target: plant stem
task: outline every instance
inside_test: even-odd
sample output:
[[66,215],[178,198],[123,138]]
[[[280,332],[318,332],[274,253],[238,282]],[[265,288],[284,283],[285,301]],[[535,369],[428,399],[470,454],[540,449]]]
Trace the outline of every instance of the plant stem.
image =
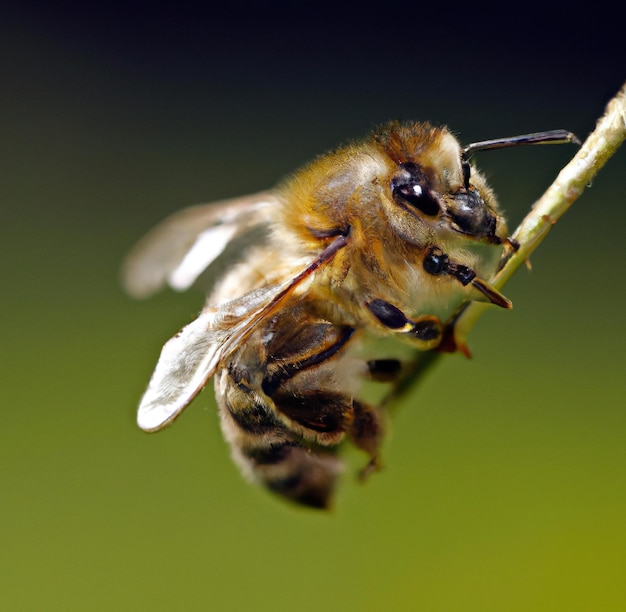
[[[585,141],[571,161],[563,168],[553,183],[537,202],[515,231],[512,237],[520,247],[502,261],[499,271],[488,283],[496,289],[501,289],[513,274],[543,240],[557,221],[590,184],[598,172],[615,152],[626,138],[626,83],[615,97],[610,101],[603,117],[599,119],[596,128]],[[467,337],[478,319],[490,305],[473,301],[458,317],[454,324],[454,338],[456,346],[461,348],[466,347]]]

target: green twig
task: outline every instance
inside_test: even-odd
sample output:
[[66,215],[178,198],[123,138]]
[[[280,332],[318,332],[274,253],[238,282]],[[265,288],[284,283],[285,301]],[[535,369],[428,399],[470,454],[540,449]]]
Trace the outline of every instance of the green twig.
[[[598,122],[596,128],[589,136],[572,159],[561,171],[554,182],[532,208],[511,237],[520,245],[516,250],[509,249],[500,263],[499,271],[487,282],[499,291],[513,274],[538,246],[556,222],[589,185],[600,169],[617,150],[626,137],[626,83],[620,91],[608,104],[605,114]],[[481,302],[470,302],[447,325],[447,337],[443,344],[445,351],[460,349],[468,354],[467,337],[479,318],[491,305]],[[401,382],[384,400],[384,405],[391,407],[411,389],[417,385],[443,354],[441,348],[424,352],[416,350]]]
[[[572,159],[561,171],[554,182],[537,202],[515,231],[512,237],[520,247],[501,263],[499,271],[488,283],[497,289],[501,289],[513,274],[544,239],[557,220],[562,216],[592,181],[600,169],[617,150],[626,137],[626,83],[608,105],[604,115],[598,122],[596,128],[589,136]],[[454,325],[454,338],[456,346],[464,347],[469,333],[478,319],[489,306],[483,303],[472,302],[458,317]]]

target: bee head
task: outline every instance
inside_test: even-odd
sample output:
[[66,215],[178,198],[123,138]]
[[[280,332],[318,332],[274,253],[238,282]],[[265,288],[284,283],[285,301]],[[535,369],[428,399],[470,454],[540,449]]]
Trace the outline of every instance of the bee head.
[[[405,216],[410,215],[419,223],[428,226],[433,237],[452,234],[462,235],[472,240],[494,244],[500,244],[505,236],[506,229],[498,211],[494,196],[481,175],[477,171],[472,172],[457,140],[444,128],[436,128],[426,124],[415,123],[405,124],[392,123],[386,126],[375,135],[375,140],[394,165],[389,184],[392,200],[398,210],[391,214],[404,228],[412,222]],[[404,216],[402,221],[397,216]]]
[[358,223],[388,244],[424,249],[443,241],[464,248],[469,243],[500,244],[506,236],[504,221],[499,214],[495,198],[481,175],[470,167],[456,138],[445,128],[433,127],[426,123],[402,123],[392,122],[375,131],[368,139],[347,146],[319,158],[292,176],[282,189],[281,221],[293,230],[299,245],[305,244],[314,250],[334,236],[347,232],[348,228]]

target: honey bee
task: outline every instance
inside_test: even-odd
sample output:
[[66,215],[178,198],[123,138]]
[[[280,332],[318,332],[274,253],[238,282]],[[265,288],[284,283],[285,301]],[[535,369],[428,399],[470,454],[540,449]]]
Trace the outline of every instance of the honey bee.
[[[139,406],[137,420],[143,431],[157,431],[173,421],[213,377],[222,430],[243,475],[292,501],[317,508],[328,508],[342,465],[338,451],[346,438],[368,455],[364,475],[380,466],[379,451],[385,430],[385,408],[398,390],[406,386],[417,353],[439,348],[454,316],[470,301],[481,300],[508,309],[512,303],[486,281],[496,272],[502,253],[515,248],[493,193],[469,159],[475,151],[524,144],[574,141],[573,134],[561,130],[475,143],[463,148],[448,129],[424,123],[388,123],[363,140],[332,151],[300,169],[274,189],[254,195],[185,209],[162,222],[135,247],[125,263],[124,280],[129,294],[143,298],[167,285],[178,291],[201,285],[209,298],[200,314],[164,345],[155,370]],[[368,395],[372,381],[387,389],[384,401]]]

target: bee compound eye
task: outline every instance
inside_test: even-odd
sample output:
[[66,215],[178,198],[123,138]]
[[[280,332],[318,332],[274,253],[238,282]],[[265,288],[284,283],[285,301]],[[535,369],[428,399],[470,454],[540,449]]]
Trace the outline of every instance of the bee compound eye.
[[391,186],[392,195],[396,203],[405,208],[416,210],[429,217],[435,217],[440,213],[441,207],[437,198],[428,186],[426,178],[416,164],[408,162],[400,165],[402,172],[392,179]]
[[449,258],[439,247],[433,247],[426,255],[423,262],[423,267],[426,272],[432,275],[440,275],[447,272],[449,263]]

